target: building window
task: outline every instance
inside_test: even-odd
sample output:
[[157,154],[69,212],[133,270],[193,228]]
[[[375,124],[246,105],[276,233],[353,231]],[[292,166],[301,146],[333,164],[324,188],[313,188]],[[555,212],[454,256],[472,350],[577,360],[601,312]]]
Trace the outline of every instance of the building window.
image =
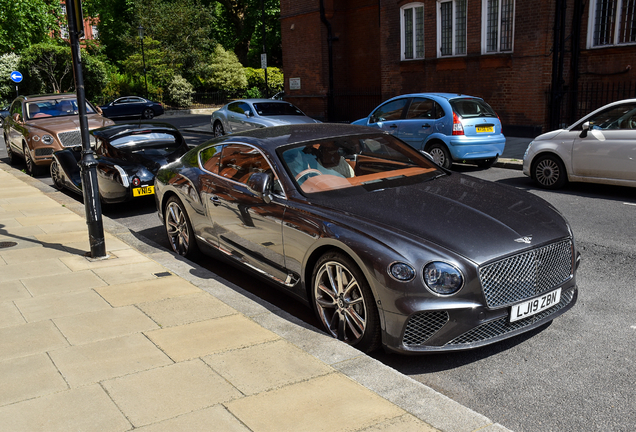
[[401,8],[401,18],[402,60],[424,59],[424,7],[422,3],[409,3]]
[[467,11],[467,0],[451,0],[449,1],[438,1],[438,14],[437,18],[438,26],[438,42],[439,56],[466,55],[466,33]]
[[590,20],[588,26],[588,47],[600,47],[636,43],[636,0],[592,0],[591,7]]
[[515,4],[514,0],[482,0],[482,53],[500,53],[513,51],[514,21],[514,14]]

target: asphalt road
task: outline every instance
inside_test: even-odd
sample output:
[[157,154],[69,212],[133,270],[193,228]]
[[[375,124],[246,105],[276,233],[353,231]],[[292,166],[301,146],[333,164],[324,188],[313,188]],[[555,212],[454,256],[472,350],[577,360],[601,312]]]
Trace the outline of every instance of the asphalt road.
[[[636,365],[636,320],[633,313],[636,309],[633,282],[636,278],[636,195],[633,188],[575,184],[555,192],[536,189],[520,171],[493,168],[486,170],[455,166],[455,171],[526,190],[543,198],[560,211],[571,223],[583,260],[578,273],[579,301],[574,308],[551,323],[530,333],[487,347],[465,352],[414,357],[379,352],[374,356],[381,361],[503,425],[518,432],[636,431]],[[201,262],[218,275],[252,292],[312,324],[318,325],[310,310],[242,271],[209,259]],[[104,213],[139,234],[167,247],[167,242],[152,199],[105,208]],[[157,118],[185,129],[207,124],[209,116],[165,117]],[[184,132],[189,144],[204,142],[208,136]],[[6,161],[6,152],[3,144],[0,148],[0,158]],[[41,181],[50,183],[50,179],[42,177]]]

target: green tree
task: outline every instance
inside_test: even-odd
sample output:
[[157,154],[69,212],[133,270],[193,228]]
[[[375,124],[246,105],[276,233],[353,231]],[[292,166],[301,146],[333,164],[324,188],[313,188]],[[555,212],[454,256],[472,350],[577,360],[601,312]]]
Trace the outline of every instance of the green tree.
[[175,75],[167,88],[166,95],[167,102],[174,106],[185,108],[191,105],[192,103],[193,86],[186,80],[179,75]]
[[[267,67],[267,95],[270,97],[279,92],[284,90],[284,76],[280,69],[275,67]],[[254,88],[259,89],[261,95],[265,97],[265,70],[261,68],[257,69],[247,67],[249,68],[245,68],[245,72],[247,80],[247,86],[250,90]]]
[[122,63],[130,54],[139,49],[139,42],[134,40],[138,32],[137,28],[139,24],[132,24],[138,22],[136,6],[136,0],[83,0],[83,4],[85,15],[100,18],[97,25],[99,33],[99,41],[104,53],[110,61],[119,67]]
[[0,0],[0,53],[20,52],[32,45],[50,39],[50,33],[59,31],[59,22],[62,20],[60,2],[59,0]]
[[[32,94],[41,93],[56,93],[74,91],[74,81],[72,59],[70,46],[49,42],[32,45],[22,53],[18,67],[24,74],[22,93]],[[98,58],[89,54],[85,49],[81,53],[85,90],[87,98],[94,98],[100,94],[106,85],[108,76],[106,64]]]
[[201,87],[205,89],[234,91],[242,89],[247,86],[247,81],[244,69],[233,52],[224,50],[221,45],[217,45],[213,55],[210,60],[206,63],[199,64],[197,71]]
[[268,65],[275,66],[282,66],[282,49],[280,25],[280,0],[205,0],[215,5],[217,20],[213,25],[214,33],[217,39],[226,50],[234,51],[241,63],[245,66],[252,66],[256,67],[260,65],[260,55],[263,51],[262,28],[263,22],[262,5],[261,1],[264,1],[265,11],[265,42],[268,53]]
[[15,85],[9,78],[11,72],[18,70],[18,66],[20,58],[17,54],[13,53],[0,55],[0,77],[3,77],[0,80],[0,107],[3,107],[9,103],[16,96]]

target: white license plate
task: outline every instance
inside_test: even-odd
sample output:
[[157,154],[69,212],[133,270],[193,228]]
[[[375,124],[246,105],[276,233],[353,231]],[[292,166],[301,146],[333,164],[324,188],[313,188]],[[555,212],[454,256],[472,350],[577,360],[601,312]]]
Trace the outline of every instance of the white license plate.
[[551,307],[552,307],[560,302],[561,288],[545,294],[539,297],[529,300],[517,305],[512,306],[510,318],[510,322],[512,322],[526,318],[534,315]]

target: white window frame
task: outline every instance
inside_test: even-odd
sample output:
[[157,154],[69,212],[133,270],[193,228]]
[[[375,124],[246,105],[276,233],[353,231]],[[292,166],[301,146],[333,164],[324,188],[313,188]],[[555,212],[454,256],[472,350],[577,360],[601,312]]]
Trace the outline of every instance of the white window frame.
[[598,0],[590,0],[590,10],[588,23],[587,40],[587,49],[594,49],[627,45],[635,45],[636,41],[621,41],[621,32],[629,22],[627,19],[624,23],[619,21],[624,18],[623,13],[624,8],[631,6],[632,20],[636,11],[636,0],[614,0],[616,3],[614,14],[611,18],[613,23],[609,24],[614,26],[613,32],[611,32],[611,40],[609,43],[595,44],[594,39]]
[[[512,0],[512,20],[510,49],[502,50],[501,46],[502,34],[502,9],[501,4],[503,0],[482,0],[482,15],[481,50],[483,55],[492,54],[510,53],[514,52],[515,24],[516,0]],[[491,51],[488,50],[488,5],[489,1],[498,1],[497,36],[496,49]]]
[[[468,0],[438,0],[437,3],[437,57],[441,58],[445,57],[464,56],[467,54],[467,16],[468,18],[467,6]],[[451,36],[452,41],[451,54],[442,54],[442,3],[452,3],[452,8],[451,21],[452,25]],[[458,39],[457,34],[458,28],[456,27],[457,19],[457,5],[458,1],[462,1],[465,3],[466,15],[464,25],[464,39],[463,44],[464,48],[464,52],[458,52]]]
[[[425,58],[424,37],[424,3],[420,2],[415,2],[413,3],[408,3],[400,8],[400,24],[401,46],[401,52],[400,56],[402,61],[421,60]],[[412,43],[413,57],[411,58],[407,58],[406,53],[406,46],[407,46],[405,21],[404,14],[405,16],[405,11],[409,9],[413,11],[413,33],[411,43]],[[417,28],[417,25],[415,17],[415,12],[416,8],[422,8],[422,21],[421,28]],[[420,35],[422,43],[421,52],[417,52],[417,39]]]

